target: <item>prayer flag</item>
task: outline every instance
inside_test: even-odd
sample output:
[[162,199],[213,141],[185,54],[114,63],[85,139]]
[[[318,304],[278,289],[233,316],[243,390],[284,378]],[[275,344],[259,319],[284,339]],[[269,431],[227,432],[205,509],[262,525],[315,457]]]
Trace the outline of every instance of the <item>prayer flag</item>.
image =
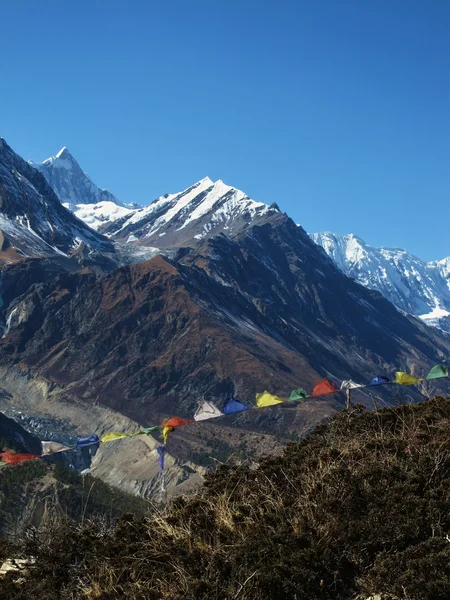
[[9,452],[4,452],[0,454],[0,461],[1,461],[7,464],[16,464],[25,461],[39,458],[39,456],[34,454],[17,453]]
[[166,427],[168,426],[164,427],[163,426],[162,433],[164,444],[165,446],[167,443],[168,437],[170,432],[174,431],[173,427]]
[[105,443],[126,438],[132,437],[139,434],[141,432],[130,434],[129,434],[118,432],[113,432],[106,434],[101,438],[101,443]]
[[245,405],[245,404],[240,401],[236,399],[233,398],[228,400],[223,409],[223,413],[226,415],[240,412],[245,411],[250,409]]
[[395,383],[402,385],[414,385],[423,380],[418,378],[417,378],[405,372],[396,372]]
[[317,397],[340,391],[335,384],[327,379],[324,379],[315,386],[313,392],[312,397]]
[[365,387],[363,384],[359,384],[350,379],[351,380],[346,380],[342,381],[340,389],[343,390],[353,389]]
[[389,379],[383,376],[382,376],[379,375],[374,378],[373,378],[371,382],[367,387],[379,385],[387,384],[391,383]]
[[285,402],[277,396],[273,395],[266,391],[262,393],[256,394],[257,406],[261,408],[263,407],[267,407],[279,404]]
[[173,428],[186,425],[194,422],[193,420],[185,419],[181,418],[177,416],[174,416],[165,421],[163,424],[164,427],[169,427]]
[[428,380],[440,378],[448,377],[448,368],[443,365],[435,365],[428,374],[426,378]]
[[92,434],[94,435],[78,438],[78,439],[76,443],[76,448],[81,448],[100,444],[100,440],[99,438],[96,434]]
[[154,431],[162,429],[161,428],[161,426],[150,426],[152,427],[145,428],[138,433],[141,434],[149,434]]
[[310,397],[307,393],[303,388],[299,388],[297,389],[292,391],[288,400],[293,401],[302,399],[306,399]]
[[161,445],[156,447],[159,457],[158,458],[158,464],[162,472],[163,469],[164,471],[164,463],[165,449],[165,445]]
[[70,450],[72,448],[63,444],[57,442],[49,441],[41,441],[42,449],[42,456],[48,456],[53,454]]
[[203,401],[200,405],[194,415],[194,421],[200,421],[219,417],[224,415],[213,403],[207,401]]

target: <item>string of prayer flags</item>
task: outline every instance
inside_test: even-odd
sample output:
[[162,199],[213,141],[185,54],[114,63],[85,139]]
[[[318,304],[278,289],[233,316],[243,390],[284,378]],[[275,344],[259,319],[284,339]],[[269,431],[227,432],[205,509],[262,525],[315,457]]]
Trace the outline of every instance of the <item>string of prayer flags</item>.
[[340,389],[343,390],[355,389],[365,387],[365,385],[356,383],[353,380],[349,379],[351,380],[346,380],[342,381]]
[[42,451],[42,456],[49,456],[53,454],[67,451],[73,448],[65,445],[61,443],[50,441],[41,441]]
[[21,462],[39,458],[39,455],[24,453],[15,453],[6,451],[0,454],[0,461],[9,464],[16,464]]
[[250,409],[245,405],[245,404],[238,400],[233,398],[232,398],[228,400],[223,409],[223,412],[225,415],[232,414],[245,411]]
[[448,368],[443,365],[436,365],[431,369],[426,378],[428,380],[436,379],[441,378],[448,377]]
[[94,434],[89,436],[84,437],[80,437],[77,439],[76,446],[77,449],[94,445],[98,445],[100,442],[98,435]]
[[263,392],[256,395],[257,406],[261,408],[263,407],[267,407],[283,403],[284,402],[282,399],[275,395],[270,394],[267,390]]
[[[161,430],[163,441],[163,445],[156,446],[161,477],[161,497],[166,498],[164,463],[166,448],[169,435],[175,428],[201,421],[226,415],[247,411],[254,407],[250,407],[241,401],[232,397],[227,400],[222,411],[213,403],[209,401],[200,401],[193,419],[185,419],[178,416],[173,416],[163,421],[161,425],[148,427],[133,433],[114,432],[106,433],[101,439],[95,434],[78,438],[72,447],[58,442],[46,441],[41,442],[42,452],[41,456],[33,454],[12,452],[0,449],[0,466],[11,465],[38,458],[44,458],[53,454],[74,449],[80,449],[109,442],[146,434]],[[311,396],[302,388],[294,389],[287,400],[294,401],[306,399],[311,397],[315,398],[341,391],[396,383],[404,386],[415,385],[425,379],[421,378],[418,378],[406,372],[397,371],[393,382],[383,375],[376,375],[368,385],[357,383],[350,379],[342,381],[339,391],[335,383],[327,379],[323,379],[315,385]],[[263,408],[281,404],[286,401],[266,390],[256,395],[257,408]],[[426,380],[431,380],[449,377],[449,372],[446,366],[439,364],[433,367],[426,376]]]
[[306,399],[310,397],[307,393],[303,388],[299,388],[297,389],[292,391],[289,398],[290,401],[294,401],[302,399]]
[[417,378],[405,372],[396,372],[395,377],[395,383],[402,385],[414,385],[423,380],[418,378]]
[[368,387],[387,384],[391,383],[389,379],[383,376],[379,375],[375,377],[374,377],[370,383],[367,387]]
[[313,390],[312,397],[316,397],[325,395],[337,392],[339,392],[339,390],[335,384],[327,379],[324,379],[315,386]]
[[200,421],[219,417],[224,415],[213,403],[207,401],[203,401],[199,406],[197,410],[194,415],[194,421]]

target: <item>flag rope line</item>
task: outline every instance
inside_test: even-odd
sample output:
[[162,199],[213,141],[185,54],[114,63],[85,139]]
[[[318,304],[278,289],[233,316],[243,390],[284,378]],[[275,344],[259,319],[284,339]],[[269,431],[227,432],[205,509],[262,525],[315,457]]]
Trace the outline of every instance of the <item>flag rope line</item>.
[[410,386],[437,379],[449,378],[448,368],[443,365],[435,365],[425,378],[418,378],[406,372],[397,371],[393,381],[383,376],[378,375],[368,384],[358,384],[350,379],[342,381],[340,388],[333,382],[326,378],[317,383],[310,396],[302,387],[292,391],[289,399],[283,399],[266,391],[256,394],[257,406],[249,406],[243,402],[233,397],[228,400],[221,412],[211,400],[201,402],[192,419],[186,419],[176,416],[165,419],[161,425],[151,426],[134,433],[112,432],[105,434],[101,438],[96,434],[84,437],[79,437],[73,445],[67,445],[53,441],[41,441],[42,449],[41,455],[26,453],[19,453],[4,451],[0,452],[0,467],[38,458],[45,458],[57,453],[80,449],[86,447],[98,446],[103,443],[145,435],[158,431],[162,431],[163,444],[156,446],[160,471],[160,493],[163,498],[166,493],[166,485],[164,463],[168,435],[177,428],[202,421],[253,410],[258,410],[288,403],[295,403],[312,398],[318,398],[335,393],[346,392],[348,398],[352,389],[365,389],[382,385],[389,385],[396,384],[404,386]]

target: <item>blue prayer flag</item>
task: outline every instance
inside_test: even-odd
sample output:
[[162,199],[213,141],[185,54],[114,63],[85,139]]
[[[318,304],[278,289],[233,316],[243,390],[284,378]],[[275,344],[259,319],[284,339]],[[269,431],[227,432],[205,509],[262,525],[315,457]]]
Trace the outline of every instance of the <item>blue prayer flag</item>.
[[375,377],[367,387],[391,383],[388,378],[379,375]]
[[89,446],[94,445],[98,445],[100,442],[98,435],[94,434],[93,435],[85,437],[79,437],[76,443],[76,448],[80,448]]
[[248,410],[250,409],[244,404],[238,400],[232,398],[232,399],[228,400],[223,409],[223,412],[225,415],[230,414],[236,413]]
[[158,462],[158,464],[161,470],[164,470],[164,462],[165,450],[165,446],[163,445],[159,445],[161,446],[157,446],[156,449],[159,455]]

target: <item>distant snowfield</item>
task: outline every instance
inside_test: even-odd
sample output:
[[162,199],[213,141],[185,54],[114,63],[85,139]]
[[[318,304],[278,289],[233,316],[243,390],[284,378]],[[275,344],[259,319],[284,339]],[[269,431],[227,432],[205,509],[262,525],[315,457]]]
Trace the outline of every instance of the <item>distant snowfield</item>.
[[450,257],[437,261],[426,262],[402,249],[396,248],[377,248],[366,244],[363,240],[352,234],[341,236],[328,232],[309,234],[313,240],[323,248],[328,255],[345,274],[367,287],[378,291],[399,309],[422,319],[426,324],[439,327],[450,333],[450,290]]
[[95,204],[77,204],[74,206],[68,203],[62,203],[65,207],[73,212],[76,216],[87,224],[87,225],[96,230],[103,224],[107,222],[112,222],[136,212],[136,209],[129,209],[118,205],[110,201],[102,201]]

